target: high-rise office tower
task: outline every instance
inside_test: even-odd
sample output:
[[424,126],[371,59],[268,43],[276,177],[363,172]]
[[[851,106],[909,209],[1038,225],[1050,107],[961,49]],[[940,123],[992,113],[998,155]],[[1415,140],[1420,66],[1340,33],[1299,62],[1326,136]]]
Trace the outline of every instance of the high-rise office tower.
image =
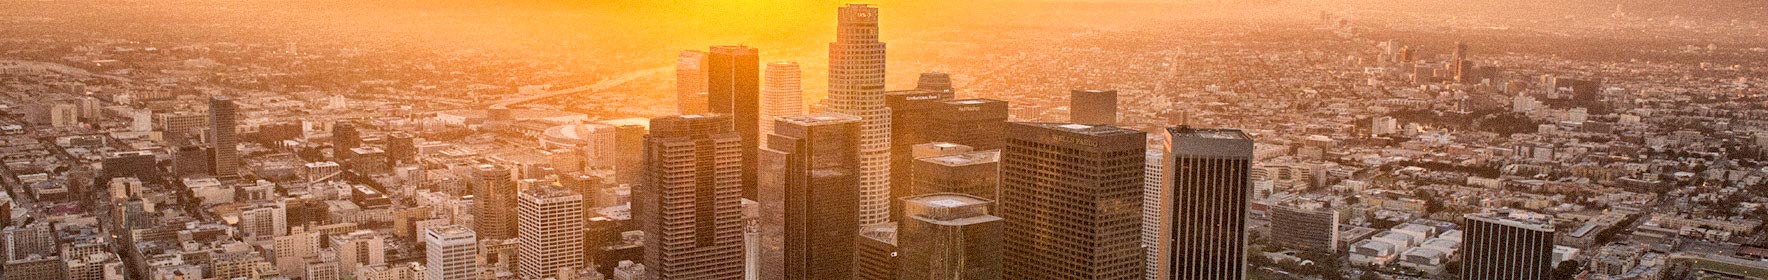
[[396,132],[388,135],[385,152],[390,163],[396,163],[414,162],[416,153],[415,137],[409,133],[401,132]]
[[640,182],[643,174],[644,166],[643,148],[645,135],[648,134],[648,128],[643,125],[635,124],[621,124],[615,126],[615,184],[636,184]]
[[930,112],[941,106],[942,102],[953,98],[948,91],[899,90],[886,92],[885,103],[890,115],[890,201],[890,220],[898,220],[901,216],[900,198],[907,196],[913,183],[912,176],[914,163],[916,158],[912,153],[912,147],[933,141],[924,128],[934,115]]
[[1462,83],[1471,82],[1467,78],[1471,67],[1466,59],[1467,57],[1468,45],[1463,42],[1456,42],[1452,55],[1452,60],[1449,66],[1455,80]]
[[1141,245],[1145,251],[1144,258],[1144,268],[1146,279],[1151,280],[1155,279],[1158,274],[1156,251],[1160,225],[1160,203],[1162,163],[1163,155],[1161,146],[1151,143],[1149,149],[1144,155],[1145,160],[1144,171],[1144,181],[1142,197],[1142,210]]
[[875,224],[887,222],[889,214],[890,160],[890,115],[884,101],[884,90],[886,65],[885,57],[886,45],[879,40],[878,9],[864,4],[850,4],[838,9],[837,41],[830,43],[828,86],[828,112],[847,114],[862,117],[860,148],[861,175],[860,186],[860,219],[862,224]]
[[735,131],[742,137],[742,169],[743,197],[752,199],[756,197],[756,154],[759,148],[761,111],[760,80],[758,52],[755,48],[744,46],[713,46],[710,51],[705,68],[708,78],[708,96],[710,112],[729,116],[734,122]]
[[767,64],[765,71],[766,78],[763,88],[763,115],[760,119],[763,147],[767,138],[766,134],[773,133],[774,117],[801,115],[805,113],[801,77],[801,70],[797,62],[781,61]]
[[633,219],[645,233],[644,256],[647,274],[662,279],[740,279],[744,273],[744,255],[742,199],[742,140],[728,115],[682,115],[652,119],[644,150],[646,166],[643,182],[632,190]]
[[1072,90],[1071,94],[1070,107],[1070,122],[1083,124],[1106,125],[1115,125],[1117,109],[1117,90]]
[[517,187],[508,168],[497,165],[486,164],[476,167],[477,179],[474,183],[474,229],[479,239],[486,239],[506,240],[517,237],[516,225]]
[[218,96],[211,97],[209,104],[210,133],[214,145],[211,162],[214,166],[212,174],[218,177],[230,177],[238,175],[239,158],[238,156],[236,131],[237,107],[230,97]]
[[676,95],[678,104],[678,112],[683,115],[692,114],[703,114],[709,112],[707,99],[708,79],[704,66],[707,62],[707,55],[704,51],[692,50],[683,50],[678,54],[675,71],[676,77]]
[[1146,133],[1108,126],[1042,123],[1012,123],[1007,126],[1007,141],[1001,157],[1001,190],[998,216],[1007,220],[1002,237],[1007,246],[1003,257],[1004,279],[1143,279],[1142,250],[1139,245],[1140,207]]
[[935,193],[958,193],[974,196],[993,201],[998,199],[999,167],[1000,150],[988,150],[921,158],[917,159],[913,167],[916,173],[905,197]]
[[1250,173],[1254,141],[1243,131],[1228,129],[1206,129],[1181,126],[1167,129],[1163,161],[1161,207],[1162,220],[1156,252],[1160,279],[1244,279],[1246,237],[1245,227],[1248,203],[1251,194]]
[[761,279],[852,279],[857,238],[861,225],[858,217],[861,169],[857,149],[860,139],[861,117],[832,113],[779,117],[776,121],[774,134],[770,135],[769,146],[763,152],[763,189],[761,198],[762,234]]
[[1330,202],[1305,199],[1294,199],[1273,205],[1267,210],[1272,226],[1271,239],[1276,245],[1323,255],[1335,254],[1338,250],[1339,230],[1339,212],[1332,208]]
[[584,258],[584,227],[583,196],[566,188],[558,187],[541,187],[522,191],[519,195],[518,203],[519,243],[517,250],[518,275],[527,279],[538,279],[548,277],[556,277],[562,269],[573,274],[575,270],[587,268]]
[[963,279],[982,280],[989,279],[1003,279],[1001,258],[1004,250],[1001,238],[1003,222],[1002,218],[987,214],[990,201],[976,196],[953,193],[932,193],[904,198],[905,218],[900,222],[897,239],[899,246],[899,278],[904,280]]
[[940,72],[927,72],[920,75],[917,80],[916,90],[923,91],[928,91],[943,92],[950,96],[955,96],[955,90],[952,84],[951,78],[948,74]]
[[892,175],[891,190],[892,219],[900,218],[900,198],[913,194],[908,191],[913,186],[916,160],[919,156],[911,153],[913,146],[931,142],[943,142],[969,146],[977,150],[991,150],[1000,148],[1007,117],[1007,103],[1002,101],[986,99],[969,99],[951,100],[950,92],[923,91],[917,90],[889,96],[887,100],[892,115],[891,140]]
[[333,144],[333,156],[339,159],[349,159],[353,149],[361,147],[361,134],[355,127],[353,122],[345,120],[339,120],[334,123],[332,136]]
[[1464,279],[1477,280],[1539,280],[1550,279],[1554,268],[1553,253],[1555,230],[1546,216],[1540,214],[1506,210],[1497,210],[1485,213],[1471,214],[1464,217],[1463,247],[1465,251],[1460,273]]
[[460,225],[446,225],[427,229],[424,233],[426,262],[424,279],[429,280],[476,279],[480,276],[476,259],[478,253],[475,233],[471,229]]

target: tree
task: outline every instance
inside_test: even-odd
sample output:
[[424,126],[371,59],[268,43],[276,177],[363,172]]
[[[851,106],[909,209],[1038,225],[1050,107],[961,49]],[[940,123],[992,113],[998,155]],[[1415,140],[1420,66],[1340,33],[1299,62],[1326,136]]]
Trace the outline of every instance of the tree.
[[1574,279],[1582,270],[1581,264],[1578,261],[1568,260],[1560,263],[1552,272],[1552,279],[1557,280],[1569,280]]

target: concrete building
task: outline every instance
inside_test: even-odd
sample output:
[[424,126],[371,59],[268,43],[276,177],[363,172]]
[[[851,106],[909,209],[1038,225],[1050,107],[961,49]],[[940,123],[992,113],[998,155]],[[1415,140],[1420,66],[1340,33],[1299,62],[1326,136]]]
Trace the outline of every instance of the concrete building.
[[531,279],[550,277],[563,278],[556,273],[573,273],[577,270],[588,268],[584,252],[585,248],[583,196],[571,190],[560,187],[541,187],[522,191],[518,197],[519,244],[517,250],[519,276]]
[[676,80],[676,96],[678,104],[678,113],[683,115],[708,113],[707,94],[707,77],[704,67],[707,55],[704,51],[692,50],[684,50],[678,54],[675,68]]
[[633,189],[632,200],[633,219],[644,232],[644,262],[648,266],[645,275],[662,279],[737,279],[743,276],[743,223],[741,204],[742,181],[741,140],[728,115],[683,115],[651,119],[651,132],[645,139],[645,159],[648,163],[643,183]]
[[1007,126],[1007,146],[1002,152],[999,217],[1006,219],[1003,236],[1006,247],[1003,257],[1004,279],[1144,279],[1139,235],[1145,144],[1145,133],[1116,127],[1044,123],[1014,123]]
[[830,44],[828,87],[828,112],[858,116],[862,118],[860,148],[861,175],[860,184],[860,220],[862,224],[877,224],[887,222],[889,218],[890,173],[890,116],[884,100],[886,43],[879,41],[879,9],[863,4],[850,4],[839,9],[836,40]]
[[476,170],[477,179],[474,183],[474,231],[479,239],[488,239],[505,240],[515,238],[517,234],[516,223],[517,187],[508,168],[502,166],[486,164],[478,166]]
[[760,119],[762,147],[766,147],[767,135],[773,133],[774,118],[778,117],[805,114],[805,106],[802,87],[800,66],[795,62],[781,61],[767,64],[765,70],[765,80],[763,85],[762,110],[763,114]]

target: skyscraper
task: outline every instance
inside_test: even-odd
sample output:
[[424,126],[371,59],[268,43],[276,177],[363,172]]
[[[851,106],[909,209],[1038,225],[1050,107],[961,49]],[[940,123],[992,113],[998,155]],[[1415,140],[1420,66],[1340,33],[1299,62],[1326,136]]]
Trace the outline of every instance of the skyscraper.
[[644,256],[647,274],[662,279],[740,279],[744,273],[743,216],[741,202],[742,174],[742,141],[728,115],[682,115],[652,119],[644,150],[646,166],[643,182],[632,190],[633,219],[645,233]]
[[763,147],[767,139],[765,135],[773,133],[774,118],[778,117],[805,114],[800,67],[796,62],[782,61],[767,64],[765,71],[766,78],[763,87],[763,115],[760,119]]
[[472,230],[464,226],[456,225],[447,225],[427,229],[424,233],[426,262],[424,280],[476,279],[479,275],[479,268],[476,260],[477,250],[476,236]]
[[414,162],[416,154],[415,137],[409,133],[401,132],[396,132],[388,135],[385,152],[390,163]]
[[999,168],[1000,150],[989,150],[922,158],[917,159],[913,167],[915,174],[913,182],[904,197],[935,193],[956,193],[974,196],[993,201],[998,199]]
[[1243,131],[1228,129],[1204,129],[1181,126],[1167,129],[1162,173],[1161,218],[1160,238],[1156,252],[1160,279],[1243,279],[1246,257],[1244,252],[1246,243],[1245,223],[1251,191],[1250,172],[1254,141]]
[[1117,90],[1072,90],[1071,94],[1070,107],[1070,122],[1083,124],[1116,125],[1117,101]]
[[1004,250],[1001,238],[1003,219],[987,214],[991,201],[979,197],[953,193],[933,193],[904,198],[905,218],[901,221],[897,239],[899,246],[899,277],[904,280],[965,279],[981,280],[990,279],[1003,279],[1001,258]]
[[352,150],[361,146],[361,134],[355,127],[353,122],[345,120],[339,120],[334,123],[332,136],[333,144],[333,156],[339,159],[348,159],[352,153]]
[[[1162,147],[1150,142],[1150,147],[1144,156],[1145,160],[1142,203],[1141,245],[1146,252],[1144,256],[1144,269],[1146,279],[1153,280],[1158,274],[1156,251],[1158,240],[1160,224],[1160,203],[1162,163],[1163,158]],[[1159,136],[1162,140],[1165,136]]]
[[703,66],[707,63],[706,53],[698,50],[683,50],[678,55],[676,65],[676,94],[678,105],[678,113],[683,115],[692,114],[703,114],[709,112],[707,99],[708,77]]
[[757,49],[745,46],[713,46],[705,66],[708,77],[708,96],[710,112],[729,116],[734,122],[735,129],[742,139],[742,178],[743,198],[755,198],[756,178],[756,154],[759,148],[761,107],[759,62]]
[[891,175],[891,219],[900,218],[900,198],[915,194],[908,190],[913,187],[916,159],[921,156],[911,153],[914,146],[931,142],[943,142],[973,147],[977,150],[991,150],[1000,148],[1007,117],[1007,103],[1002,101],[986,99],[970,99],[952,100],[949,92],[915,90],[889,95],[886,100],[891,110],[892,160]]
[[1550,279],[1554,268],[1553,253],[1555,230],[1546,216],[1540,214],[1507,210],[1495,210],[1487,213],[1470,214],[1464,217],[1465,229],[1463,233],[1465,253],[1460,273],[1464,279],[1477,280],[1539,280]]
[[1471,81],[1467,78],[1471,67],[1466,59],[1467,57],[1468,45],[1464,42],[1456,42],[1455,48],[1453,49],[1452,60],[1449,66],[1454,78],[1456,82],[1466,83]]
[[497,165],[485,164],[477,167],[477,179],[474,183],[474,228],[478,238],[485,239],[507,240],[517,236],[516,226],[517,222],[516,210],[517,204],[517,187],[508,168]]
[[615,128],[615,180],[616,184],[635,184],[640,183],[643,174],[644,164],[643,148],[645,135],[648,134],[648,128],[639,124],[618,124]]
[[539,279],[547,277],[555,277],[562,269],[571,271],[587,268],[584,258],[584,227],[583,196],[571,190],[559,187],[541,187],[522,191],[519,195],[518,203],[519,243],[517,250],[518,275],[527,279]]
[[912,178],[913,168],[916,157],[912,152],[912,147],[932,141],[923,128],[934,115],[930,112],[941,105],[943,101],[953,99],[949,92],[937,91],[901,90],[886,92],[885,103],[890,115],[890,186],[889,190],[890,219],[894,221],[901,217],[900,199],[908,194],[913,182]]
[[859,201],[860,164],[857,152],[861,117],[832,113],[780,117],[776,121],[774,134],[770,135],[769,147],[762,151],[763,160],[762,223],[761,279],[852,279],[857,238],[861,224],[858,219]]
[[838,9],[837,40],[830,44],[828,112],[847,114],[862,117],[860,148],[861,177],[860,182],[860,219],[862,224],[875,224],[887,222],[889,213],[890,161],[890,115],[884,101],[884,91],[886,63],[885,58],[886,45],[879,40],[878,9],[864,4],[850,4]]
[[953,87],[951,79],[948,74],[940,72],[927,72],[920,75],[917,80],[916,90],[925,91],[944,92],[948,96],[955,96],[955,90]]
[[1108,126],[1042,123],[1012,123],[1006,127],[1006,148],[1002,151],[999,217],[1007,219],[1002,236],[1007,248],[1003,255],[1004,279],[1143,279],[1142,256],[1144,252],[1139,245],[1140,207],[1146,133]]
[[212,152],[213,175],[220,177],[230,177],[238,175],[239,158],[237,148],[236,128],[237,108],[231,98],[219,95],[211,97],[209,104],[211,138],[214,144]]

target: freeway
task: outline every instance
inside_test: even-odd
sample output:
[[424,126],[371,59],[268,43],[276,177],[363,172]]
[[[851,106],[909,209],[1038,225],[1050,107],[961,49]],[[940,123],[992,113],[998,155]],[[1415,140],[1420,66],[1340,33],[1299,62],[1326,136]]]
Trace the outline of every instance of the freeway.
[[666,66],[635,71],[599,81],[593,84],[575,87],[561,90],[557,90],[539,94],[514,98],[505,100],[492,104],[487,108],[507,108],[514,105],[550,98],[562,95],[601,91],[610,88],[644,77],[673,69],[672,67]]

